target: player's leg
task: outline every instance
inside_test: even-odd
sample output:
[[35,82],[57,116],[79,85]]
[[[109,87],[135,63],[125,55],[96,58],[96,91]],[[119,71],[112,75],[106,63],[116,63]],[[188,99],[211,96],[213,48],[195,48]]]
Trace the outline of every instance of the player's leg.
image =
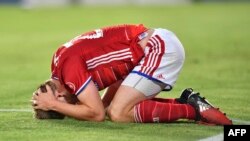
[[154,97],[154,95],[158,94],[165,86],[166,85],[158,82],[154,82],[144,77],[134,73],[130,73],[119,88],[114,98],[109,107],[108,112],[108,113],[110,117],[113,121],[128,122],[134,122],[133,113],[134,106],[138,103],[149,98]]
[[118,90],[107,111],[108,113],[108,115],[112,121],[119,122],[134,122],[133,115],[133,107],[138,103],[146,99],[146,97],[140,92],[135,89],[125,86],[122,85]]
[[[132,73],[128,77],[125,81],[125,85],[127,83],[131,86],[122,85],[119,89],[116,95],[109,108],[109,113],[111,120],[118,122],[144,122],[142,123],[151,122],[171,122],[180,119],[195,119],[195,109],[191,105],[187,104],[179,104],[176,100],[172,99],[165,99],[155,98],[151,100],[146,100],[152,97],[156,93],[160,92],[165,86],[165,84],[155,82],[137,74]],[[129,84],[127,80],[131,80]]]

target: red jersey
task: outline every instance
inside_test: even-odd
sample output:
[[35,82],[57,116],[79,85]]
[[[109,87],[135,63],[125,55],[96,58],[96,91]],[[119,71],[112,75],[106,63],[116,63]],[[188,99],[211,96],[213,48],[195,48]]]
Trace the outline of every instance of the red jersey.
[[60,47],[56,52],[53,57],[51,68],[52,74],[52,78],[58,80],[65,85],[66,89],[71,93],[78,95],[86,86],[91,80],[95,83],[98,89],[101,90],[122,79],[129,74],[129,73],[139,62],[144,55],[142,48],[137,43],[139,40],[138,36],[147,30],[144,26],[140,24],[141,25],[124,25],[109,27],[104,28],[95,30],[81,35],[74,38],[74,39]]

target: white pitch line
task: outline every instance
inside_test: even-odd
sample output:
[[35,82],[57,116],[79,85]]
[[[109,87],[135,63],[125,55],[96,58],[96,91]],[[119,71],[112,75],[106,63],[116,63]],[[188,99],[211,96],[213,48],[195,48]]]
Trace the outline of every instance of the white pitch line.
[[[213,136],[198,140],[199,141],[223,141],[224,136],[223,133],[221,133]],[[241,124],[250,125],[250,121],[246,121],[238,119],[233,119],[233,123],[236,123],[234,122]]]
[[223,133],[222,133],[209,137],[203,139],[197,140],[200,141],[223,141],[224,135],[223,137]]
[[0,112],[32,112],[32,109],[0,109]]
[[250,121],[246,121],[238,119],[233,119],[233,122],[240,123],[238,124],[250,125]]

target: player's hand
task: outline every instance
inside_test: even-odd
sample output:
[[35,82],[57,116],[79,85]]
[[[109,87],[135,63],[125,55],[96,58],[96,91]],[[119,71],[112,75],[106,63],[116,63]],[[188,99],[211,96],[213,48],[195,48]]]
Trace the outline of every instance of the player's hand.
[[46,85],[46,88],[47,92],[42,92],[40,88],[33,94],[32,101],[33,102],[32,104],[34,108],[35,109],[40,109],[46,111],[51,110],[54,102],[58,100],[56,98],[53,93],[53,92],[50,87],[51,86]]
[[36,104],[35,95],[38,95],[37,89],[35,92],[34,91],[32,97],[30,101],[33,107],[37,105]]

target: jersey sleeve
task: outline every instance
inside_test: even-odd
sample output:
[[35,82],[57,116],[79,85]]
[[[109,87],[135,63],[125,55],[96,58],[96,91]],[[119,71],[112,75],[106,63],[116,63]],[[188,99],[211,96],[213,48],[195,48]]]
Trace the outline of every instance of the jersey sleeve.
[[55,54],[54,54],[51,61],[51,78],[54,79],[58,80],[57,72],[56,71],[56,67],[54,62],[55,58]]
[[58,63],[58,57],[57,59],[56,54],[54,54],[52,58],[51,65],[51,78],[57,80],[59,80],[59,75],[58,72],[59,74],[58,69],[58,65],[57,67]]
[[77,95],[79,95],[85,88],[89,83],[91,80],[91,76],[87,70],[87,66],[86,65],[82,60],[80,57],[72,57],[72,56],[65,60],[63,70],[62,68],[62,73],[64,84],[65,82],[66,87],[70,93]]

